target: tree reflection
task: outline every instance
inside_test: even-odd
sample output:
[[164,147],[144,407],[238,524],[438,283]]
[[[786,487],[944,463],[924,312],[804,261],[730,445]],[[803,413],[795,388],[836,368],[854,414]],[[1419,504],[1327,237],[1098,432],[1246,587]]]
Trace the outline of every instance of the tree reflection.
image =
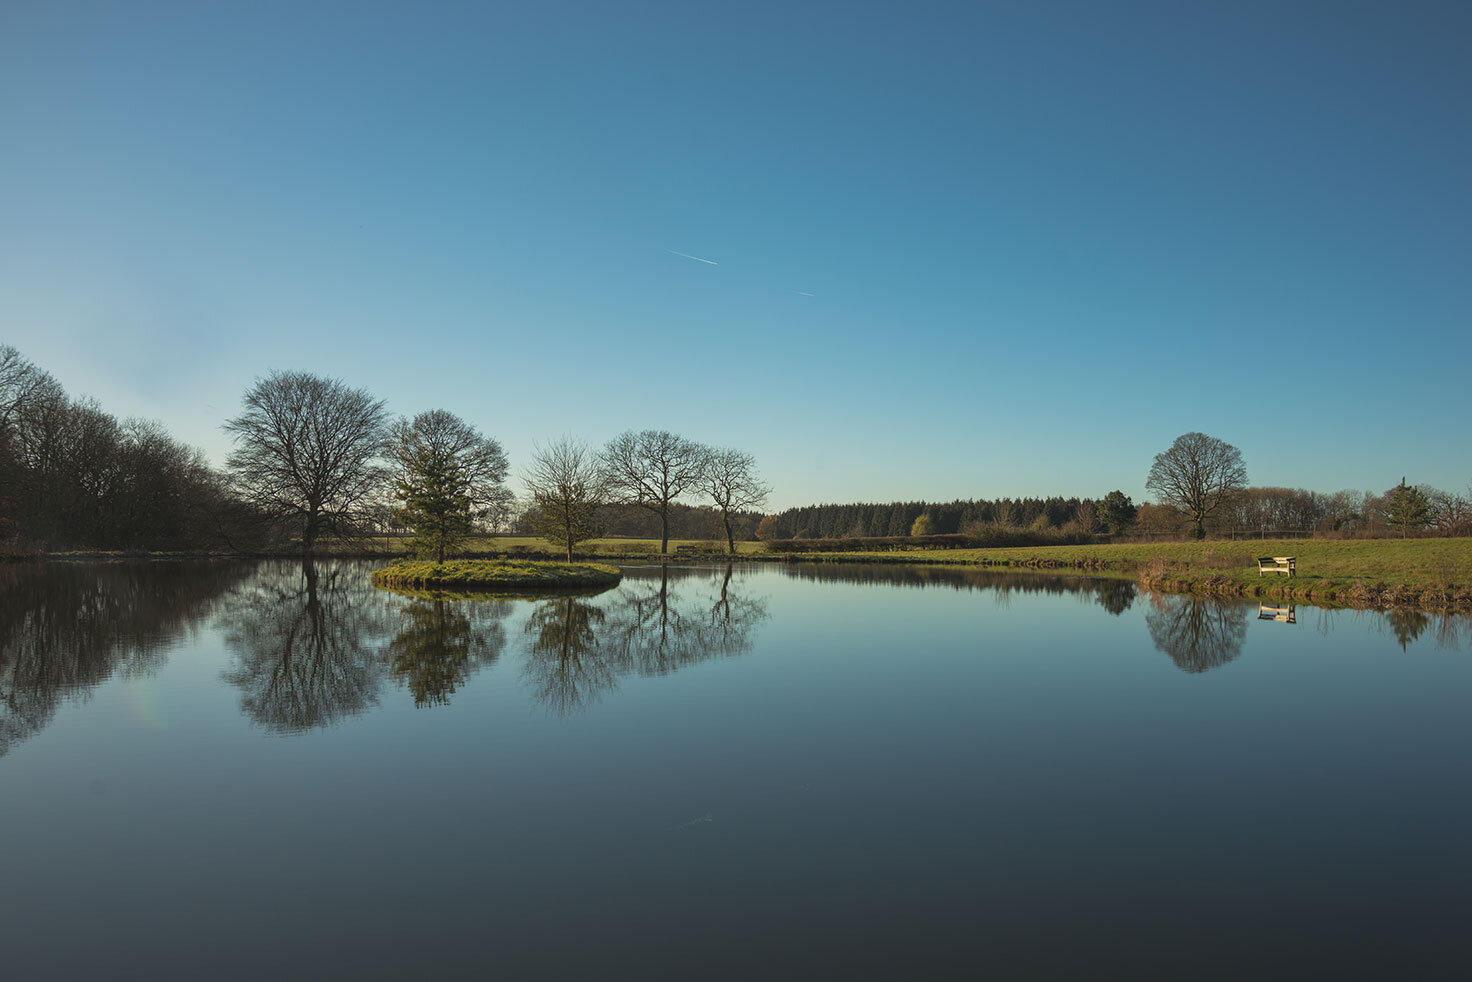
[[712,658],[738,655],[750,649],[753,628],[766,617],[765,601],[740,596],[732,584],[733,569],[729,564],[721,575],[718,595],[711,597],[688,596],[678,588],[683,582],[710,578],[706,570],[682,570],[673,577],[668,565],[661,565],[657,578],[626,577],[608,612],[607,643],[619,672],[649,676],[664,675]]
[[1167,654],[1183,672],[1199,673],[1223,666],[1241,655],[1247,626],[1246,607],[1218,603],[1199,597],[1152,594],[1150,607],[1145,616],[1147,628],[1157,649]]
[[[526,631],[531,638],[525,676],[539,701],[561,716],[585,707],[627,675],[660,676],[712,658],[737,655],[750,650],[756,626],[767,617],[765,601],[742,594],[730,564],[718,573],[700,569],[661,567],[657,573],[630,570],[605,605],[576,596],[544,600],[527,620]],[[709,596],[684,588],[697,583],[716,587]]]
[[115,674],[134,676],[152,673],[162,665],[168,650],[210,613],[215,602],[249,573],[249,565],[213,562],[87,564],[60,563],[0,565],[0,755],[46,726],[64,699],[85,697],[91,688]]
[[1431,617],[1422,612],[1408,609],[1395,609],[1384,612],[1385,620],[1403,651],[1423,634],[1431,624]]
[[297,567],[269,563],[235,596],[222,624],[235,658],[224,679],[242,689],[241,710],[254,722],[272,731],[291,732],[332,724],[375,705],[382,680],[382,665],[375,656],[375,648],[387,631],[386,610],[360,570],[343,563],[317,564],[308,558]]
[[524,674],[537,699],[558,715],[566,715],[596,700],[602,692],[617,687],[617,677],[613,666],[599,646],[595,630],[606,620],[604,609],[577,597],[568,596],[542,601],[527,620],[525,630],[532,638]]
[[393,673],[404,682],[414,699],[416,707],[447,705],[451,695],[467,682],[473,673],[497,660],[505,645],[504,631],[500,623],[491,623],[479,631],[474,629],[471,614],[482,613],[503,617],[507,608],[504,603],[452,598],[447,595],[416,598],[401,613],[408,621],[388,645],[387,652]]
[[1100,580],[1096,588],[1096,597],[1099,604],[1112,615],[1119,616],[1131,607],[1137,595],[1137,589],[1135,583],[1125,580]]

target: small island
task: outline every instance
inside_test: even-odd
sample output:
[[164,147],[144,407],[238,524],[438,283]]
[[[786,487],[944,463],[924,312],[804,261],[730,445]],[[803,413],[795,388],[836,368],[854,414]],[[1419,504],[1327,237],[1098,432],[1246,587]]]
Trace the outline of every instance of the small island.
[[455,560],[440,562],[429,560],[401,560],[373,572],[371,579],[375,586],[393,588],[451,588],[505,591],[594,588],[612,587],[620,581],[622,575],[619,569],[611,565],[591,563],[541,562],[514,560]]

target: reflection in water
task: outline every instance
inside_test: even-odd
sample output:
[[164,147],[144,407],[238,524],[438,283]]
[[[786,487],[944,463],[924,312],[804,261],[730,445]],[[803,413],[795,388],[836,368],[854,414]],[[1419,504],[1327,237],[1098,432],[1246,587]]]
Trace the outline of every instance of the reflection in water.
[[318,565],[307,559],[293,573],[289,564],[263,564],[255,577],[233,596],[221,623],[235,659],[223,677],[241,689],[242,711],[256,723],[272,731],[291,732],[330,724],[362,712],[376,702],[383,669],[374,648],[388,632],[389,612],[361,570],[340,562]]
[[393,673],[405,683],[418,707],[448,705],[450,695],[466,682],[474,672],[495,662],[505,647],[505,635],[500,621],[510,609],[510,603],[493,600],[431,598],[414,598],[401,613],[408,621],[388,645],[387,652]]
[[1431,624],[1430,616],[1422,612],[1414,610],[1392,610],[1384,613],[1385,622],[1396,639],[1403,651],[1423,634]]
[[[697,569],[683,569],[674,574],[663,564],[656,575],[625,575],[625,587],[616,594],[608,612],[605,647],[609,648],[620,673],[659,676],[714,658],[741,654],[750,649],[753,628],[767,616],[765,601],[741,596],[732,585],[733,568],[729,565],[719,572]],[[691,582],[720,583],[716,596],[684,594],[679,588]]]
[[1284,606],[1259,603],[1258,614],[1258,619],[1292,624],[1296,622],[1296,605],[1290,605]]
[[541,601],[528,619],[524,629],[532,638],[524,675],[538,700],[559,715],[566,715],[596,700],[601,692],[616,687],[617,678],[612,665],[599,649],[595,629],[605,621],[604,609],[577,597],[568,596]]
[[1183,672],[1200,673],[1226,664],[1240,656],[1246,636],[1247,608],[1241,605],[1225,604],[1199,597],[1152,594],[1145,618],[1148,631],[1156,648],[1168,655]]
[[149,674],[161,666],[168,651],[212,608],[213,602],[249,573],[248,565],[210,562],[0,564],[0,757],[16,743],[38,732],[51,720],[63,699],[84,697],[89,689],[117,673],[127,676]]
[[936,565],[911,565],[872,563],[838,563],[800,564],[788,563],[781,568],[788,577],[802,580],[849,583],[888,587],[896,586],[922,589],[931,587],[990,593],[1001,606],[1007,606],[1014,594],[1073,595],[1090,602],[1096,602],[1111,614],[1119,615],[1131,607],[1138,593],[1136,584],[1130,580],[1095,576],[1011,571],[1002,569]]
[[[765,600],[741,594],[731,565],[719,571],[661,566],[657,572],[649,569],[627,569],[621,586],[604,605],[577,598],[560,598],[542,602],[527,623],[526,631],[532,638],[525,676],[540,702],[562,716],[588,705],[625,675],[660,676],[714,658],[738,655],[750,650],[755,627],[767,617]],[[715,588],[709,595],[682,589],[696,583]]]
[[1096,593],[1099,604],[1111,614],[1118,616],[1122,614],[1132,606],[1137,594],[1137,586],[1133,581],[1108,579],[1096,581]]

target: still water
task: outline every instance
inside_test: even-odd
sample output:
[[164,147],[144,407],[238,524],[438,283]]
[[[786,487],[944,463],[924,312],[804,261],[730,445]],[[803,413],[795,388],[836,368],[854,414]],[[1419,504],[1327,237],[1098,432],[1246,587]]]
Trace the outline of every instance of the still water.
[[0,568],[0,966],[4,978],[506,977],[801,978],[1470,978],[1472,630],[1458,618],[1262,607],[1140,594],[1127,582],[933,569],[825,566],[631,567],[619,588],[594,596],[449,601],[373,590],[366,565],[348,564],[64,564]]

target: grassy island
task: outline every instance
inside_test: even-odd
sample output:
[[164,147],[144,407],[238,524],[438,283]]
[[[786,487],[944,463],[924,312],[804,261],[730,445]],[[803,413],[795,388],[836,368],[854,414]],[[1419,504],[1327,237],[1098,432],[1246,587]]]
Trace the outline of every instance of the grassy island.
[[447,588],[510,591],[589,588],[615,586],[621,578],[621,572],[614,566],[591,563],[539,562],[515,560],[455,560],[442,562],[409,560],[401,560],[373,572],[371,579],[375,586],[397,588]]

